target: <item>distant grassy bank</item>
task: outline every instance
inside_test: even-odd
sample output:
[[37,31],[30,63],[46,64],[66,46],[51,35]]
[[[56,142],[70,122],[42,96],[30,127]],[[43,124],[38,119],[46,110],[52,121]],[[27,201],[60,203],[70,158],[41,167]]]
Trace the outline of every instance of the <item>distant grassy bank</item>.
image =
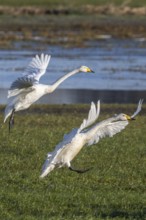
[[[83,219],[87,220],[92,219],[115,219],[119,220],[132,219],[146,219],[146,213],[145,207],[146,195],[145,187],[146,179],[146,137],[145,133],[146,129],[146,106],[144,105],[141,113],[136,120],[131,122],[124,131],[111,138],[102,139],[99,143],[93,146],[84,148],[72,163],[74,167],[81,168],[94,167],[91,171],[81,175],[70,171],[66,168],[55,170],[43,180],[39,179],[41,168],[48,152],[53,150],[55,145],[60,142],[64,134],[68,132],[73,128],[79,126],[83,119],[87,117],[89,105],[58,105],[50,106],[46,105],[42,106],[38,105],[30,108],[29,110],[16,115],[15,122],[15,127],[9,136],[7,124],[3,125],[0,136],[0,148],[1,154],[0,161],[1,171],[0,192],[0,218],[10,220],[24,219],[29,220],[45,220],[49,219],[54,220],[76,220]],[[101,105],[101,115],[99,121],[113,115],[113,114],[122,112],[130,114],[135,110],[135,105],[110,105]],[[2,123],[2,112],[5,107],[1,107],[0,119]]]

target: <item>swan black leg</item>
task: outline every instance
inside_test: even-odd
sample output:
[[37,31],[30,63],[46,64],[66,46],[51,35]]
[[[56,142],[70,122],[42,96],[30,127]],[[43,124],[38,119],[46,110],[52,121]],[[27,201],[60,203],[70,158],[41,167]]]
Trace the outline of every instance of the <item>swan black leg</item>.
[[74,168],[70,166],[69,169],[72,171],[79,173],[84,173],[92,169],[92,167],[84,170],[79,170]]
[[14,125],[14,116],[15,110],[14,108],[10,117],[9,124],[9,134],[11,129]]

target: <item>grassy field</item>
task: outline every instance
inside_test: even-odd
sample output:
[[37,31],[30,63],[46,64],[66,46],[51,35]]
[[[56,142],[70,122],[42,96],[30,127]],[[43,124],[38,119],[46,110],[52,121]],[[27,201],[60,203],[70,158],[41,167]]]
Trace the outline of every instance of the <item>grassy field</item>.
[[[66,168],[57,169],[44,179],[40,181],[39,177],[42,165],[46,157],[47,152],[52,151],[55,145],[60,142],[64,134],[68,132],[74,127],[78,127],[87,114],[90,106],[84,105],[65,105],[49,106],[39,106],[31,107],[28,111],[16,115],[15,127],[9,136],[7,124],[3,125],[1,129],[0,142],[1,153],[0,162],[1,167],[0,198],[0,219],[11,220],[32,220],[36,219],[40,220],[81,219],[89,220],[94,219],[114,219],[118,220],[129,219],[146,219],[146,159],[146,105],[143,106],[143,110],[136,120],[131,122],[124,131],[111,138],[102,139],[99,143],[94,146],[84,148],[72,163],[77,168],[84,168],[93,167],[92,170],[84,174],[78,174],[70,171]],[[135,105],[102,105],[100,120],[111,116],[115,113],[124,112],[130,114],[135,110]],[[1,120],[2,122],[2,113],[3,109],[1,106]]]

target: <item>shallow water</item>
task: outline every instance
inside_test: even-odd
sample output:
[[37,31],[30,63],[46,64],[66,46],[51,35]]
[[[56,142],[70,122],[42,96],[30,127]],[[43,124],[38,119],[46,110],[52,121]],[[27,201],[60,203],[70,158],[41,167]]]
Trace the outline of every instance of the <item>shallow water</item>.
[[[64,48],[60,46],[50,46],[41,41],[19,42],[13,43],[12,48],[14,49],[4,50],[0,50],[0,89],[1,87],[0,103],[5,104],[6,102],[6,91],[10,86],[12,81],[21,76],[30,61],[35,54],[46,53],[51,54],[52,57],[46,73],[41,79],[41,83],[45,83],[51,84],[58,78],[70,71],[82,65],[90,66],[96,73],[80,73],[67,79],[58,87],[69,93],[71,101],[71,93],[76,92],[71,89],[77,89],[83,92],[78,93],[80,97],[74,102],[84,102],[83,90],[91,91],[90,94],[96,90],[101,91],[105,91],[105,96],[109,91],[121,92],[121,101],[119,94],[117,99],[110,93],[113,96],[109,100],[116,102],[124,102],[122,96],[122,91],[127,94],[127,97],[132,97],[129,92],[133,91],[132,93],[134,98],[130,98],[128,102],[135,102],[137,99],[137,95],[133,92],[141,91],[144,97],[146,92],[146,40],[142,41],[138,39],[124,40],[110,38],[105,40],[101,40],[94,42],[88,42],[86,48]],[[57,94],[61,94],[56,92],[56,98],[54,96],[54,104],[58,99],[60,103],[65,103],[65,94],[61,97]],[[85,95],[94,99],[88,92]]]

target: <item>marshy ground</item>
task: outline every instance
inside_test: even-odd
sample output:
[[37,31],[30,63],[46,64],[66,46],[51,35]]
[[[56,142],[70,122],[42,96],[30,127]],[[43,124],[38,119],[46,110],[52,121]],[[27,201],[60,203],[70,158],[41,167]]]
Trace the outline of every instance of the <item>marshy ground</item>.
[[137,4],[136,1],[117,1],[116,6],[113,1],[109,2],[107,1],[101,2],[87,1],[84,2],[78,0],[71,4],[63,1],[61,5],[58,1],[43,1],[41,7],[38,1],[32,1],[32,3],[26,2],[25,5],[19,3],[15,1],[9,2],[11,1],[2,2],[0,8],[0,43],[1,47],[12,47],[11,42],[15,40],[39,40],[47,42],[49,44],[58,44],[66,46],[64,47],[72,46],[85,47],[85,42],[104,38],[107,35],[120,38],[146,37],[146,20],[145,16],[146,10],[144,2]]

